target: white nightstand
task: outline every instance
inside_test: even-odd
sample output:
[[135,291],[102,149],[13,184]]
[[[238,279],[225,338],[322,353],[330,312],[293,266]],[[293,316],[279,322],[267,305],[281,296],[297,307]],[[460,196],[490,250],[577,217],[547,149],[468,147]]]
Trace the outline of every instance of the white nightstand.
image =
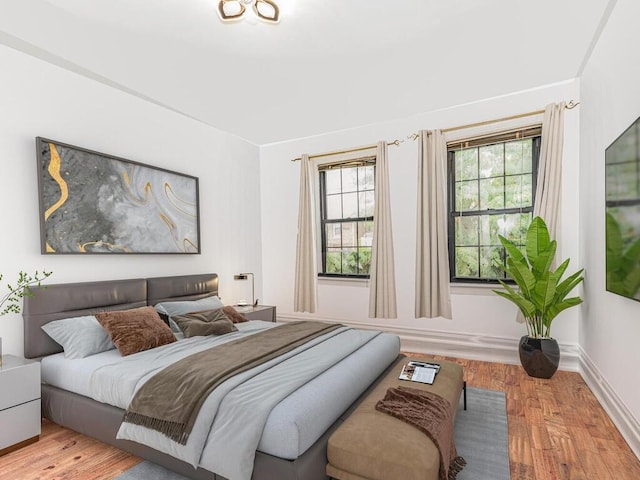
[[3,355],[0,370],[0,427],[0,456],[37,441],[41,432],[41,409],[40,400],[41,390],[40,363],[38,362],[11,355]]

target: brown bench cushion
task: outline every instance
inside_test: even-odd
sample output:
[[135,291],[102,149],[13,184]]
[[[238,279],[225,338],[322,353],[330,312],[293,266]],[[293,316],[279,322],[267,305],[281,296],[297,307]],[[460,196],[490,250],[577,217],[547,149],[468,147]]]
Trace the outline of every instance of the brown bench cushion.
[[439,480],[439,456],[436,446],[426,435],[416,428],[396,418],[375,409],[376,403],[383,398],[389,387],[408,386],[437,393],[451,402],[455,413],[463,387],[463,376],[462,367],[452,362],[436,362],[442,365],[433,385],[398,380],[402,365],[413,359],[405,357],[398,360],[389,372],[336,431],[330,437],[327,449],[328,460],[327,475],[339,480]]

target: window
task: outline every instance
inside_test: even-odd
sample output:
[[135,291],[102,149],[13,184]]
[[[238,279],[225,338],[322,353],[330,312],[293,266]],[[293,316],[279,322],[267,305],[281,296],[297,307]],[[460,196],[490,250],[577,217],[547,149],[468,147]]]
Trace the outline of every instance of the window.
[[322,262],[320,275],[334,277],[369,277],[373,231],[375,168],[375,156],[347,162],[320,166],[319,171]]
[[460,146],[448,145],[449,207],[449,243],[450,277],[452,282],[480,282],[497,283],[498,279],[507,279],[500,265],[504,264],[505,252],[497,235],[504,236],[523,248],[526,238],[526,232],[532,218],[540,145],[540,127],[535,127],[518,133],[519,139],[512,133],[464,142]]

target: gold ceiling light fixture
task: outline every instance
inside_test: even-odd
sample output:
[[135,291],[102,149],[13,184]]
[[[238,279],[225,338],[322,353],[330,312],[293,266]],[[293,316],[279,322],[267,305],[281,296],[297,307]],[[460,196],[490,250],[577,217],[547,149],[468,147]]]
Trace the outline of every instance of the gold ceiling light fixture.
[[278,23],[280,15],[279,6],[272,0],[220,0],[218,6],[218,12],[221,19],[226,22],[230,22],[239,20],[243,18],[249,6],[251,6],[255,15],[260,19],[266,22],[273,23]]

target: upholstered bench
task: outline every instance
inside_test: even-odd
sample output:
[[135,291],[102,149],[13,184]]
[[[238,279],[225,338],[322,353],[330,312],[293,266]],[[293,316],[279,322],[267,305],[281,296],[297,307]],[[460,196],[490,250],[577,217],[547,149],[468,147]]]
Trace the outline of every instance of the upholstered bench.
[[328,461],[327,476],[339,480],[439,480],[439,453],[434,443],[422,432],[413,426],[389,415],[376,410],[375,404],[384,397],[389,387],[405,386],[433,392],[438,394],[451,402],[455,414],[464,385],[462,367],[455,363],[438,361],[441,367],[432,385],[400,380],[398,378],[404,364],[413,359],[406,356],[398,359],[386,375],[329,438],[327,450]]

